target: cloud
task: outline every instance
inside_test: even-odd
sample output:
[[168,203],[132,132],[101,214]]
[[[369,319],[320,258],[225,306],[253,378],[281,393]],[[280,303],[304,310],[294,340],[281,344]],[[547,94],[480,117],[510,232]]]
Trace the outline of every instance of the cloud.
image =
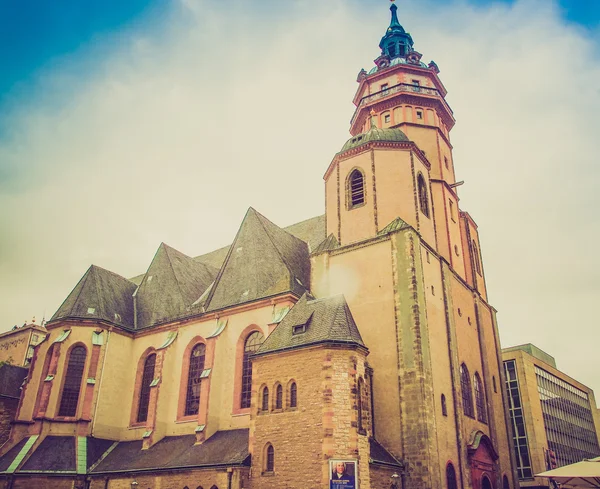
[[[346,139],[358,70],[371,67],[389,12],[376,3],[331,1],[264,2],[258,12],[249,2],[185,1],[172,4],[162,15],[132,29],[116,33],[109,46],[99,52],[85,49],[40,75],[34,90],[20,96],[3,117],[4,134],[0,142],[0,293],[5,299],[0,315],[3,330],[34,315],[51,315],[92,262],[129,277],[144,272],[161,240],[193,257],[231,242],[247,207],[251,205],[283,226],[323,212],[323,172]],[[599,236],[598,187],[596,116],[600,109],[598,45],[590,33],[561,19],[555,4],[541,0],[523,0],[510,5],[497,4],[476,8],[465,2],[414,2],[400,8],[400,21],[411,31],[418,50],[437,62],[458,122],[452,134],[457,177],[467,182],[460,190],[461,207],[471,213],[479,225],[491,304],[498,308],[502,342],[507,345],[532,342],[557,357],[561,369],[600,390],[595,350],[594,301],[599,291],[599,265],[594,246]]]

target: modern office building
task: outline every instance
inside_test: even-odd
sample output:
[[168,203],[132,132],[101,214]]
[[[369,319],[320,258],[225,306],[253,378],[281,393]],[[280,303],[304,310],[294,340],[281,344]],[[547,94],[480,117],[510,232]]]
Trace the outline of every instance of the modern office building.
[[548,487],[547,479],[534,477],[535,473],[540,473],[548,469],[573,463],[600,455],[599,438],[600,421],[593,391],[584,385],[557,369],[555,359],[532,344],[526,344],[502,350],[510,417],[513,430],[513,444],[515,452],[518,476],[522,487]]

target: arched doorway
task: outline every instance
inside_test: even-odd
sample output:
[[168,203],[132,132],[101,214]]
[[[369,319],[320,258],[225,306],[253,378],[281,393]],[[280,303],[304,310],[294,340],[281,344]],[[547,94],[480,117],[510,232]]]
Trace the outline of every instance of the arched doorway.
[[479,430],[472,432],[468,446],[469,462],[471,469],[471,478],[474,489],[496,489],[493,481],[497,479],[496,475],[497,469],[496,461],[498,456],[489,437]]
[[485,474],[482,479],[481,489],[493,489],[492,485],[489,479]]

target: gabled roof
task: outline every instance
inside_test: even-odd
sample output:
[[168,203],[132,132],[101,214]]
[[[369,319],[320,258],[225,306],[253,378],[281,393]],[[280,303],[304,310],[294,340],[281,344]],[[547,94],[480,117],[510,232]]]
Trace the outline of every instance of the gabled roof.
[[19,399],[21,394],[21,386],[28,372],[28,368],[5,364],[0,366],[0,397],[9,397]]
[[378,441],[371,437],[369,438],[370,452],[370,462],[372,463],[397,467],[401,469],[404,467],[404,464],[396,458],[382,445]]
[[198,261],[162,243],[159,247],[135,295],[137,315],[137,329],[145,328],[161,322],[185,315],[191,306],[204,292],[212,282],[217,274],[218,270],[211,266]]
[[307,243],[278,227],[252,208],[249,208],[213,286],[202,305],[207,312],[260,299],[291,291],[300,297],[309,287],[310,277],[310,263]]
[[160,470],[191,467],[230,466],[246,464],[249,455],[248,451],[249,429],[238,429],[238,430],[218,431],[203,443],[199,445],[195,445],[196,439],[195,435],[189,435],[166,437],[147,450],[142,450],[142,441],[121,442],[91,471],[92,475],[105,473],[126,472],[155,469]]
[[255,355],[260,355],[282,350],[294,349],[321,343],[343,343],[356,345],[366,348],[344,297],[340,295],[321,299],[315,299],[305,293],[301,298],[262,344]]
[[97,266],[92,265],[87,271],[54,315],[50,321],[69,318],[79,318],[104,320],[114,324],[128,328],[134,327],[133,301],[132,296],[136,288],[135,284],[121,276]]
[[325,251],[329,251],[340,247],[339,243],[335,236],[331,233],[328,237],[319,244],[313,252],[314,255],[321,253]]

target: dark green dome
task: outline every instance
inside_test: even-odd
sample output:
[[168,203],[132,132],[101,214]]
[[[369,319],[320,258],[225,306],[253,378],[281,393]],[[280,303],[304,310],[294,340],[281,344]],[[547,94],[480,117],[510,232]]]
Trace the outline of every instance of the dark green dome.
[[373,141],[400,142],[408,142],[409,140],[407,136],[399,129],[395,128],[388,128],[382,129],[375,126],[372,121],[371,128],[366,133],[362,133],[349,139],[344,145],[340,151],[343,152]]

